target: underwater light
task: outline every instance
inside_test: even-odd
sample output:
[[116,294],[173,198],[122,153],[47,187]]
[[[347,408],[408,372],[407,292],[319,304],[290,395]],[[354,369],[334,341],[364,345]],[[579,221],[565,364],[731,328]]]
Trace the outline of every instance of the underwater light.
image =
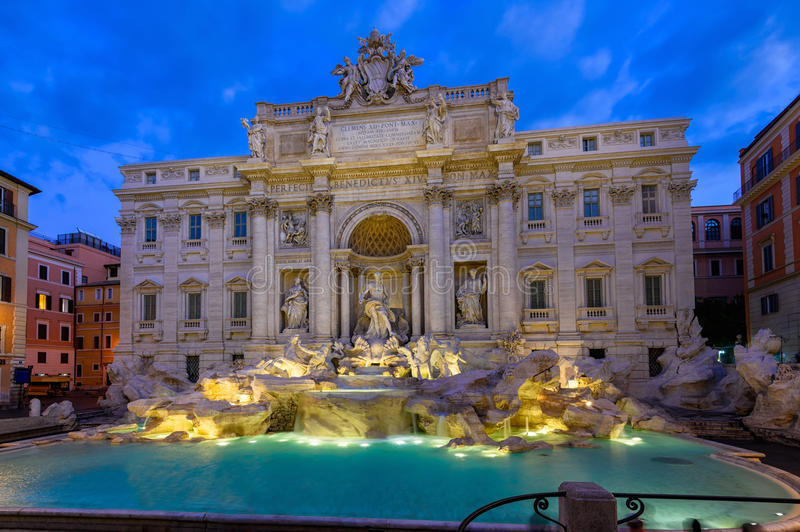
[[222,442],[217,442],[217,445],[220,446],[226,446],[230,444],[230,442],[228,441],[220,441]]
[[461,458],[466,457],[466,454],[462,453],[455,453],[455,456]]
[[338,445],[336,446],[340,447],[344,447],[343,448],[348,446],[348,443],[346,442],[340,442],[336,444]]
[[361,442],[360,447],[369,447],[369,443],[362,443]]
[[784,516],[784,513],[780,512],[776,512],[775,515],[780,517]]
[[309,440],[309,445],[314,446],[319,446],[321,442],[319,441],[321,440],[312,439],[314,440]]
[[573,379],[569,379],[567,383],[567,388],[571,389],[575,389],[578,388],[578,381]]

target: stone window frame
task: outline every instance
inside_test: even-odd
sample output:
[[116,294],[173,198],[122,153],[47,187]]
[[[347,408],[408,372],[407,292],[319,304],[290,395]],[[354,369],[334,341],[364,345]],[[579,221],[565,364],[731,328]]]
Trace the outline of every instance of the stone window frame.
[[602,279],[602,307],[597,308],[604,308],[615,309],[616,300],[615,302],[614,267],[598,259],[594,259],[582,267],[575,269],[576,279],[576,286],[581,288],[576,291],[577,299],[577,308],[587,308],[586,291],[586,284],[585,280],[589,278],[598,278]]
[[[226,292],[224,314],[228,319],[250,319],[252,311],[252,294],[250,290],[249,282],[244,277],[238,276],[238,275],[228,280],[225,284]],[[246,316],[243,318],[233,318],[234,300],[234,292],[243,292],[247,293],[247,301]]]
[[551,194],[554,188],[551,183],[534,183],[527,185],[524,189],[525,193],[524,198],[524,202],[521,208],[523,221],[538,221],[536,220],[529,220],[528,213],[529,197],[531,194],[542,193],[542,218],[540,221],[552,220],[553,211],[553,207]]
[[[655,147],[657,144],[656,138],[656,134],[655,130],[647,130],[641,131],[640,129],[639,134],[639,148],[646,148]],[[646,135],[650,137],[650,144],[644,144]]]
[[[163,211],[161,206],[155,204],[149,203],[137,209],[136,214],[137,219],[136,228],[136,234],[137,242],[143,243],[148,242],[160,242],[162,239],[162,228],[157,216]],[[146,240],[147,232],[146,222],[147,218],[155,218],[155,240],[150,241]]]
[[[249,211],[247,203],[244,198],[237,198],[225,204],[225,236],[228,238],[246,238],[251,236],[252,230],[252,217]],[[244,212],[246,215],[246,233],[245,237],[235,237],[235,214],[238,212]]]
[[[182,304],[181,320],[200,320],[207,319],[208,297],[208,283],[194,277],[190,277],[177,285],[181,294]],[[201,299],[200,318],[192,318],[188,317],[189,311],[189,294],[200,294]]]
[[[36,340],[48,340],[50,335],[49,334],[49,321],[45,320],[37,319],[36,322]],[[45,335],[43,339],[40,335],[39,332],[42,325],[46,326],[45,327]]]
[[[586,134],[580,136],[580,143],[581,153],[587,153],[598,152],[600,147],[600,140],[599,135],[595,134]],[[585,143],[590,140],[594,140],[594,149],[587,150]]]
[[[761,275],[764,275],[774,271],[777,269],[776,261],[775,240],[774,234],[771,234],[770,236],[758,242],[759,253],[761,268]],[[766,268],[764,251],[767,246],[770,246],[771,258],[771,264],[772,268],[768,270]]]
[[[181,218],[181,232],[183,240],[201,241],[205,239],[208,229],[207,223],[203,214],[208,211],[209,206],[196,200],[189,200],[181,205],[179,211]],[[190,239],[190,217],[194,215],[200,216],[200,239]]]
[[598,217],[608,216],[608,213],[612,212],[612,208],[608,194],[608,190],[611,184],[611,178],[603,174],[591,173],[575,180],[576,190],[576,195],[575,204],[577,208],[577,218],[580,219],[586,218],[585,214],[584,199],[584,191],[588,189],[598,189]]
[[529,306],[530,299],[530,295],[527,290],[529,283],[535,280],[541,280],[545,281],[545,287],[546,307],[543,309],[534,309],[539,310],[550,309],[557,310],[557,299],[553,289],[556,285],[556,276],[557,272],[555,268],[542,262],[538,261],[520,271],[520,276],[523,282],[523,294],[524,300],[523,309],[528,310],[534,310]]
[[[137,284],[134,288],[136,295],[137,312],[136,316],[138,317],[137,321],[158,321],[161,315],[160,306],[162,299],[163,286],[156,282],[148,279]],[[144,297],[146,295],[155,295],[155,315],[153,320],[144,320]]]
[[[187,171],[187,181],[190,182],[199,182],[201,178],[202,172],[200,167],[196,167],[194,168],[189,168]],[[196,175],[197,179],[193,179],[193,172],[196,172]]]
[[634,287],[634,296],[637,306],[647,306],[645,288],[645,276],[657,276],[661,277],[661,304],[655,306],[669,306],[673,304],[673,298],[672,294],[673,284],[674,266],[671,262],[656,256],[644,261],[634,267],[635,278]]

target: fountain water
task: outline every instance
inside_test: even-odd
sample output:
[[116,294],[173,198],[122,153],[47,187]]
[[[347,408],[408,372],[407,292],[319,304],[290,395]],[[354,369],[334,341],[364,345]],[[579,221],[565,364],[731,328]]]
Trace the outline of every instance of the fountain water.
[[418,434],[418,429],[417,418],[417,414],[412,412],[411,415],[413,434]]
[[525,434],[528,435],[529,435],[529,417],[527,416],[525,416]]
[[507,418],[504,421],[504,427],[503,431],[504,435],[504,439],[505,439],[509,438],[510,434],[510,420],[511,419]]
[[440,415],[438,417],[436,433],[438,437],[448,437],[449,433],[448,428],[447,430],[446,416]]

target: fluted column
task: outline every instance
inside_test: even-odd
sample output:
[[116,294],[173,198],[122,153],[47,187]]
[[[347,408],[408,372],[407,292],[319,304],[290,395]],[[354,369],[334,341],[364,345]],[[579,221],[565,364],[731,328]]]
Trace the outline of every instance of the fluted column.
[[268,341],[273,342],[278,332],[279,310],[280,305],[276,304],[278,296],[278,281],[276,277],[276,272],[274,256],[276,245],[276,236],[277,202],[274,200],[268,200],[268,204],[265,210],[266,226],[266,249],[263,262],[264,272],[264,278],[266,285],[265,304],[266,334]]
[[252,268],[250,276],[252,305],[251,316],[251,337],[253,341],[265,341],[267,336],[268,322],[268,299],[269,273],[267,269],[267,212],[274,209],[274,202],[263,196],[249,198],[248,202],[250,208],[252,232]]
[[351,331],[350,316],[350,285],[349,281],[350,269],[350,263],[343,261],[336,264],[340,275],[340,291],[339,295],[340,299],[340,339],[343,341],[349,340]]
[[317,270],[313,278],[313,290],[315,295],[312,299],[317,307],[310,310],[314,313],[313,328],[313,334],[316,341],[329,341],[332,336],[332,313],[331,302],[332,286],[330,244],[330,212],[332,205],[332,195],[325,193],[317,193],[308,200],[309,207],[316,217],[315,233],[312,252],[313,258],[312,262]]
[[520,195],[519,186],[513,182],[491,185],[487,192],[491,201],[497,204],[497,211],[499,230],[497,247],[498,251],[498,271],[493,275],[495,283],[494,289],[498,291],[500,304],[499,315],[499,326],[502,331],[515,329],[519,326],[520,318],[519,291],[516,283],[517,275],[517,251],[516,246],[518,231],[515,215],[515,207]]
[[420,257],[416,257],[407,262],[410,269],[411,295],[411,327],[412,337],[419,337],[422,333],[422,293],[421,295],[422,283],[421,270],[424,263],[424,258]]
[[[164,289],[162,295],[161,310],[163,333],[162,347],[172,345],[176,345],[178,321],[181,317],[179,311],[182,306],[178,298],[178,252],[180,248],[180,241],[179,234],[181,223],[181,215],[177,213],[166,213],[159,216],[159,224],[163,231],[164,275]],[[179,363],[175,357],[174,363]]]
[[447,266],[445,262],[445,250],[446,240],[443,211],[443,204],[451,200],[453,194],[444,187],[432,186],[425,189],[424,194],[425,199],[428,204],[429,224],[429,246],[428,250],[429,258],[429,286],[427,292],[429,299],[429,309],[428,324],[432,333],[441,333],[446,331],[447,301],[447,281],[445,277]]
[[[224,306],[221,302],[225,296],[224,291],[223,266],[223,253],[225,242],[224,227],[225,215],[223,211],[206,212],[205,216],[209,234],[207,240],[209,248],[209,278],[208,295],[205,302],[208,332],[208,339],[207,344],[215,343],[221,345],[223,332],[224,314]],[[221,358],[217,360],[204,360],[208,357],[204,356],[203,364],[221,362]]]

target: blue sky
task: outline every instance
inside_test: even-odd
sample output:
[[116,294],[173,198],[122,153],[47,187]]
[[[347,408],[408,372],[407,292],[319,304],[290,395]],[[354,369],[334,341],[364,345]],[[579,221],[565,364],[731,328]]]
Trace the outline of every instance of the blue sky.
[[373,26],[393,34],[397,46],[426,60],[416,71],[416,85],[460,86],[508,76],[521,112],[518,130],[633,119],[684,116],[694,119],[686,134],[691,144],[702,146],[692,165],[698,183],[693,204],[726,204],[739,184],[737,154],[765,124],[800,92],[800,10],[798,2],[600,2],[566,1],[521,3],[394,0],[356,3],[287,0],[280,2],[176,2],[166,0],[124,6],[116,2],[2,2],[0,13],[0,167],[44,190],[31,201],[31,221],[48,235],[71,231],[78,227],[116,243],[120,235],[114,220],[119,204],[110,190],[122,184],[118,165],[149,160],[245,154],[248,146],[238,118],[255,114],[254,101],[289,103],[338,93],[336,79],[328,74],[344,55],[355,56],[358,36],[366,36]]

